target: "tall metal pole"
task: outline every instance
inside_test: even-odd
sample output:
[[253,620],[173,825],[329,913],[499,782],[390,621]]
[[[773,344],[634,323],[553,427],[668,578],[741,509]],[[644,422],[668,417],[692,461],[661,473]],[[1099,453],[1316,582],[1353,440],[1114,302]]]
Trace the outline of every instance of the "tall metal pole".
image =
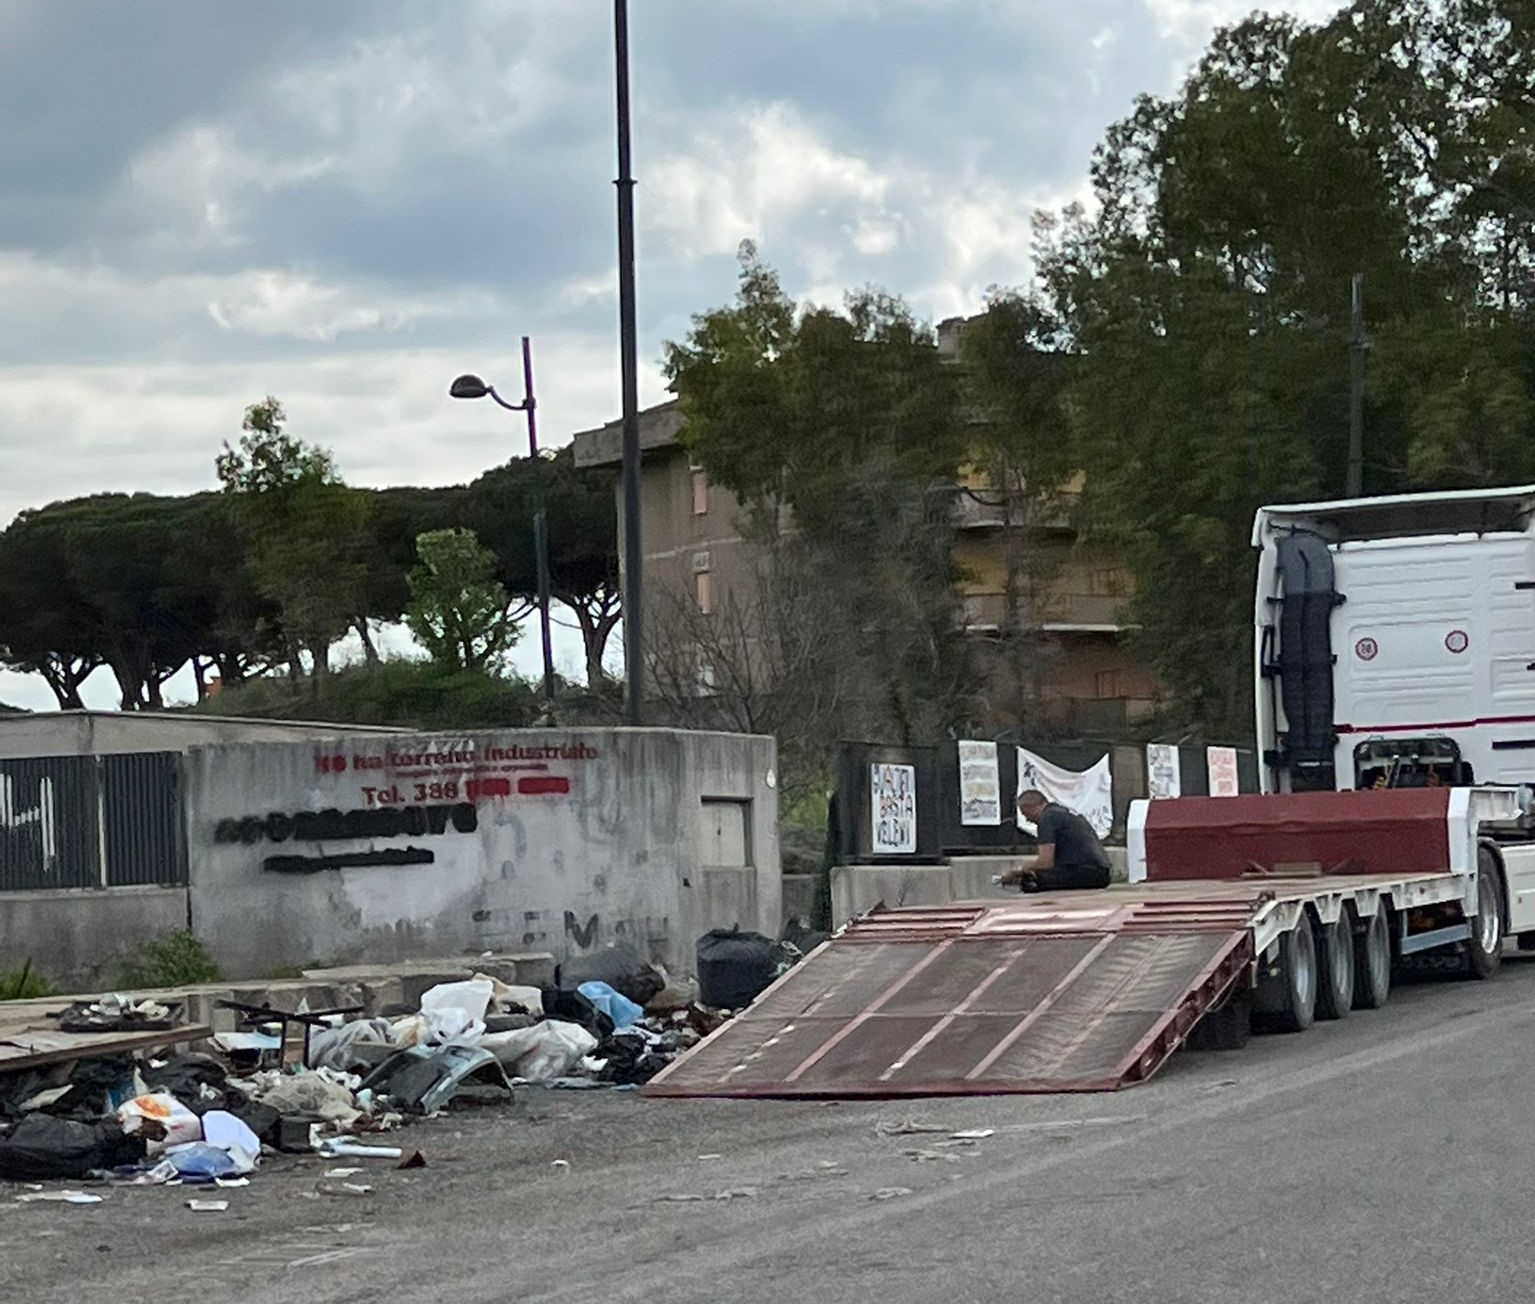
[[1362,495],[1363,439],[1363,395],[1366,353],[1369,347],[1364,325],[1364,278],[1361,272],[1352,276],[1351,297],[1351,333],[1350,340],[1351,362],[1349,446],[1347,473],[1347,497],[1356,498]]
[[538,460],[537,426],[530,337],[524,335],[521,340],[524,381],[524,408],[528,427],[529,452],[536,481],[537,508],[533,522],[537,573],[538,605],[542,645],[544,697],[551,709],[557,695],[553,661],[550,612],[550,575],[547,522],[542,468]]
[[622,389],[622,494],[624,525],[624,577],[622,602],[626,676],[625,721],[633,727],[643,723],[643,694],[642,545],[640,511],[640,456],[637,345],[635,295],[634,182],[631,155],[627,0],[614,0],[618,174],[617,181],[618,263]]

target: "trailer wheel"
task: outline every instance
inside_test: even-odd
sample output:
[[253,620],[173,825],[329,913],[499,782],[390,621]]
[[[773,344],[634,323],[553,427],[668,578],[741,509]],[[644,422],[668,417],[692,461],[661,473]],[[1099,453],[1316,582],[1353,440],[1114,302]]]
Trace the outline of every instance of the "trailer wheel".
[[1465,947],[1464,972],[1469,977],[1484,980],[1495,976],[1500,966],[1503,941],[1503,899],[1501,881],[1493,855],[1485,846],[1478,849],[1478,915],[1471,921],[1472,935]]
[[1319,977],[1316,1008],[1316,1018],[1331,1020],[1344,1018],[1353,1009],[1355,985],[1354,939],[1351,914],[1345,906],[1332,926],[1322,924],[1318,959]]
[[1387,906],[1382,902],[1364,928],[1354,939],[1354,962],[1355,966],[1354,1007],[1360,1009],[1377,1009],[1384,1005],[1389,995],[1392,975],[1391,937]]
[[1316,938],[1310,918],[1303,915],[1294,928],[1280,938],[1278,988],[1263,1014],[1262,1023],[1266,1030],[1289,1033],[1303,1031],[1311,1026],[1315,1019],[1319,980]]

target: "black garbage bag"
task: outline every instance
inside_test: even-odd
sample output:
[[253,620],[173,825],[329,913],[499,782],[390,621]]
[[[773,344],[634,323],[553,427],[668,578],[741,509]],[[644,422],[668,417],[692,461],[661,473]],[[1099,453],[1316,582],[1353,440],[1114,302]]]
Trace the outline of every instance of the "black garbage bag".
[[565,960],[556,970],[555,987],[573,991],[586,982],[604,982],[631,1001],[644,1007],[665,985],[665,978],[656,968],[645,961],[630,946],[621,943]]
[[734,928],[712,930],[698,940],[696,953],[700,1003],[710,1008],[732,1010],[745,1008],[775,979],[781,950],[773,940],[754,932],[745,932]]
[[200,1116],[208,1111],[227,1109],[230,1096],[227,1072],[222,1063],[207,1055],[188,1053],[173,1056],[161,1065],[145,1065],[141,1071],[144,1082],[153,1091],[166,1092]]
[[124,1134],[115,1119],[88,1124],[36,1112],[25,1117],[6,1138],[0,1139],[0,1180],[27,1181],[82,1178],[92,1170],[108,1170],[140,1161],[146,1152],[143,1138]]
[[599,1074],[599,1080],[617,1085],[638,1085],[648,1082],[675,1058],[676,1052],[662,1047],[660,1038],[648,1034],[641,1028],[631,1028],[616,1033],[600,1045],[595,1057],[607,1061]]
[[548,1018],[577,1024],[588,1031],[601,1042],[613,1034],[615,1027],[613,1020],[606,1012],[600,1009],[586,996],[575,990],[566,990],[556,986],[544,986],[541,990],[544,1015]]

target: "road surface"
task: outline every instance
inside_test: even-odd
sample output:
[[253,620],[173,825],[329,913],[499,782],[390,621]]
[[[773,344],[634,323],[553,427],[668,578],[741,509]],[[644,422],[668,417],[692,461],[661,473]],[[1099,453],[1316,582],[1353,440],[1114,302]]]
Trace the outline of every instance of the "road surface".
[[[455,1113],[402,1134],[426,1153],[427,1169],[371,1171],[372,1195],[325,1195],[321,1160],[270,1160],[224,1214],[191,1213],[177,1188],[114,1190],[100,1207],[3,1204],[0,1234],[6,1300],[56,1304],[84,1301],[312,1304],[387,1300],[426,1304],[611,1304],[642,1300],[666,1304],[1066,1302],[1426,1301],[1524,1299],[1534,1190],[1526,1116],[1535,1074],[1535,962],[1511,955],[1498,981],[1398,987],[1388,1007],[1296,1036],[1256,1039],[1241,1053],[1179,1054],[1152,1083],[1115,1095],[848,1103],[647,1100],[627,1093],[527,1090],[514,1108]],[[950,1132],[991,1128],[989,1138],[952,1144]]]

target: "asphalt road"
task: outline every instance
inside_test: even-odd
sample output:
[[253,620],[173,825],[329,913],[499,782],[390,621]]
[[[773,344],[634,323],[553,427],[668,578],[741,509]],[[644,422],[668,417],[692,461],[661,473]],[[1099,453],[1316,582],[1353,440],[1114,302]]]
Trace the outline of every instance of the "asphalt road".
[[[514,1108],[452,1114],[403,1134],[427,1154],[427,1169],[369,1173],[372,1195],[327,1195],[320,1160],[272,1160],[222,1215],[191,1213],[177,1188],[114,1190],[100,1207],[0,1204],[1,1298],[35,1304],[196,1300],[314,1304],[383,1300],[451,1304],[655,1301],[664,1304],[1067,1302],[1163,1304],[1186,1301],[1471,1301],[1525,1298],[1535,1183],[1525,1114],[1535,1073],[1535,963],[1512,955],[1495,983],[1438,982],[1396,989],[1387,1008],[1295,1036],[1255,1039],[1243,1052],[1178,1055],[1151,1084],[1115,1095],[857,1103],[652,1101],[624,1093],[527,1091]],[[880,1128],[912,1121],[944,1131],[885,1136]],[[949,1130],[995,1129],[975,1144],[950,1144]]]

